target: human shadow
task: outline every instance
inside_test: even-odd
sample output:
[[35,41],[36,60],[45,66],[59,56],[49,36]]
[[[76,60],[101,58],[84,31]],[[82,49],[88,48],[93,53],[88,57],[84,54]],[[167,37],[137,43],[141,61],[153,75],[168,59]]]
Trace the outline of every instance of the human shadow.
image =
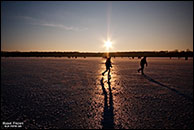
[[144,74],[143,76],[148,80],[156,84],[161,86],[162,87],[168,88],[170,90],[181,96],[190,101],[193,102],[193,98],[189,96],[184,94],[173,88],[167,86],[153,79],[149,76]]
[[108,97],[107,92],[104,86],[104,80],[103,76],[101,80],[100,80],[104,96],[104,109],[102,123],[102,129],[114,129],[114,116],[113,109],[114,111],[113,103],[113,99],[111,87],[110,78],[111,80],[110,75],[108,75],[108,81],[107,81],[109,89],[109,107],[108,104]]

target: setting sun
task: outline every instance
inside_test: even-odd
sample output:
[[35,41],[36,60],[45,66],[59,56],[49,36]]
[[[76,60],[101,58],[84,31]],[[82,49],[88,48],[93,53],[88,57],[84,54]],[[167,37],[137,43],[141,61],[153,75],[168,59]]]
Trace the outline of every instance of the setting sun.
[[107,50],[110,50],[108,49],[112,47],[112,42],[110,40],[106,40],[108,41],[105,41],[104,47],[105,46]]

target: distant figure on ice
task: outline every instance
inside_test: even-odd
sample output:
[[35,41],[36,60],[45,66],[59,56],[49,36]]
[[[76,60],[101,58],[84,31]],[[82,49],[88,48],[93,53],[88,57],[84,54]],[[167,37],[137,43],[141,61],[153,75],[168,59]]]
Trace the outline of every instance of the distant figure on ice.
[[144,56],[141,60],[140,64],[141,68],[138,69],[138,72],[142,71],[141,72],[143,76],[144,73],[144,65],[146,64],[147,67],[148,65],[146,60],[146,56]]
[[110,66],[112,69],[111,61],[111,57],[107,58],[107,59],[105,63],[106,67],[106,70],[102,73],[103,77],[105,72],[106,73],[108,70],[108,75],[110,75]]

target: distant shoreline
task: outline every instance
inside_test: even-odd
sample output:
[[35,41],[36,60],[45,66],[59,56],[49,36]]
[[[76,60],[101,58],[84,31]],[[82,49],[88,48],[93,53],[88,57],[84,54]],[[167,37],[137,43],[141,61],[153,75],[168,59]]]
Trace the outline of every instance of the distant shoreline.
[[18,51],[13,52],[1,51],[1,57],[69,57],[67,58],[76,57],[74,58],[81,57],[85,57],[83,58],[90,57],[106,57],[107,55],[107,54],[112,57],[130,57],[134,58],[135,57],[139,57],[139,58],[144,56],[151,57],[183,57],[187,58],[189,57],[193,57],[193,51],[184,51],[180,52],[172,51],[171,52],[165,51],[160,51],[156,52],[152,51],[138,52],[113,52],[107,53],[103,52],[99,53],[91,52],[34,52],[16,52]]

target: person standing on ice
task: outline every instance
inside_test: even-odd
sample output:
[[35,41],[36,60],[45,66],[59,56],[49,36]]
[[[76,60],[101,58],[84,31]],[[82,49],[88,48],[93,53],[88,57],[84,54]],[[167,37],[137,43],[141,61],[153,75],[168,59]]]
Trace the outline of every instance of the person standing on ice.
[[140,64],[141,68],[138,69],[138,72],[142,71],[141,72],[143,76],[144,74],[144,65],[146,64],[147,67],[148,65],[146,60],[146,56],[144,56],[141,60]]
[[108,57],[105,63],[106,67],[106,70],[102,73],[103,77],[104,75],[108,70],[108,75],[110,75],[110,66],[112,69],[111,58],[112,57]]

